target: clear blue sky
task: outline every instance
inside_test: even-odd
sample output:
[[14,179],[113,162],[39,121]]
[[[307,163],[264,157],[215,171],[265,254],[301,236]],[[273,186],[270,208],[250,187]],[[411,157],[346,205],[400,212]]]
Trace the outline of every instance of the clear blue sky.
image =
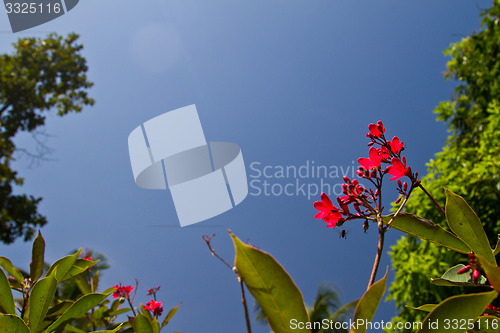
[[[106,254],[112,267],[103,276],[102,287],[140,280],[138,301],[146,302],[146,288],[162,285],[158,298],[169,308],[184,302],[167,332],[245,332],[245,325],[238,284],[233,274],[210,255],[200,235],[216,233],[213,245],[220,255],[232,262],[234,251],[225,229],[273,254],[287,270],[303,292],[306,303],[311,304],[320,282],[333,282],[341,292],[344,303],[360,297],[366,288],[377,244],[375,229],[363,234],[360,221],[350,223],[347,241],[314,217],[313,202],[320,197],[249,195],[242,204],[222,215],[192,227],[180,228],[169,191],[146,191],[135,186],[128,157],[127,136],[136,126],[166,111],[196,103],[208,141],[231,141],[241,146],[249,177],[258,175],[250,166],[253,161],[263,166],[301,166],[305,164],[352,167],[352,162],[367,154],[365,135],[368,123],[383,120],[390,135],[397,135],[407,144],[407,159],[412,168],[425,174],[425,163],[445,144],[446,126],[436,122],[432,110],[442,100],[450,99],[453,83],[443,81],[446,60],[442,50],[479,27],[479,7],[488,7],[491,1],[460,1],[278,0],[235,1],[209,0],[104,1],[84,0],[65,16],[27,31],[12,35],[5,12],[0,12],[0,52],[9,52],[16,37],[43,36],[50,32],[80,34],[89,67],[88,78],[96,84],[89,93],[97,100],[95,106],[64,118],[48,117],[46,130],[53,160],[30,167],[27,158],[19,158],[14,165],[26,179],[22,191],[44,198],[40,209],[50,222],[41,230],[47,242],[46,259],[51,262],[81,245]],[[14,263],[25,268],[29,265],[30,243],[17,242],[0,248],[2,255],[13,258]],[[396,311],[390,302],[381,306],[374,320],[389,321]],[[34,141],[24,134],[18,138],[18,145],[34,149]],[[391,230],[385,250],[402,235]],[[296,179],[270,179],[271,184],[295,183]],[[254,324],[254,332],[268,332],[268,328]],[[385,253],[381,266],[383,272],[390,259]],[[318,183],[320,179],[300,179],[300,183]],[[396,195],[389,184],[385,199]],[[329,179],[330,184],[340,183],[341,179]]]

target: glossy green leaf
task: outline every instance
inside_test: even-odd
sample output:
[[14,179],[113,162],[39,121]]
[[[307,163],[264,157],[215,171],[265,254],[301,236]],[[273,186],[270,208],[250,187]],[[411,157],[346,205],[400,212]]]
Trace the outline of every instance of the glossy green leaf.
[[0,310],[2,313],[15,315],[15,305],[10,285],[8,280],[4,272],[0,268]]
[[5,314],[0,314],[0,331],[3,333],[28,333],[30,332],[28,327],[21,318],[15,315]]
[[500,292],[500,267],[497,266],[492,264],[487,260],[480,256],[477,256],[486,275],[490,284],[495,290]]
[[76,301],[53,323],[48,327],[47,331],[51,332],[64,322],[69,319],[75,318],[81,315],[86,313],[106,299],[108,295],[104,294],[94,294],[88,294],[83,296]]
[[[355,312],[353,321],[357,323],[364,322],[364,323],[371,322],[373,318],[384,293],[386,289],[386,281],[388,273],[388,266],[386,272],[383,278],[375,283],[367,290],[358,303]],[[368,326],[364,325],[358,325],[350,329],[350,333],[366,333]]]
[[57,272],[56,276],[55,276],[58,282],[64,280],[66,275],[73,265],[80,254],[81,252],[81,247],[75,254],[66,256],[60,259],[53,263],[47,272],[46,275],[47,276],[51,274],[53,270],[57,267]]
[[169,310],[169,311],[163,321],[161,327],[162,328],[168,324],[169,322],[173,317],[179,308],[180,307],[180,303],[179,305]]
[[66,300],[58,303],[50,308],[49,309],[46,315],[46,318],[60,316],[75,302]]
[[[298,322],[308,322],[309,320],[301,293],[291,278],[281,265],[269,254],[254,247],[242,243],[237,237],[230,233],[234,244],[236,253],[235,262],[235,266],[242,280],[251,294],[259,304],[266,315],[270,326],[275,333],[292,332],[291,321],[295,320]],[[303,329],[295,329],[293,332],[309,332],[309,330]]]
[[445,325],[456,318],[459,322],[461,320],[466,323],[474,322],[479,315],[483,313],[488,304],[499,295],[495,290],[490,292],[480,293],[461,295],[449,297],[437,305],[436,308],[425,317],[422,323],[422,327],[416,332],[420,333],[433,332],[462,333],[466,330],[458,325],[454,326],[450,324],[450,326]]
[[64,277],[64,279],[68,279],[81,273],[85,271],[89,268],[95,265],[98,261],[94,261],[82,259],[77,259]]
[[40,280],[35,283],[30,294],[29,305],[29,316],[30,330],[32,333],[36,333],[42,325],[42,323],[48,311],[50,305],[54,297],[57,287],[57,282],[55,275],[57,272],[57,268],[51,275]]
[[470,286],[475,287],[473,286],[483,287],[486,282],[486,278],[481,275],[477,285],[473,282],[471,277],[470,272],[468,272],[461,274],[456,274],[459,270],[465,267],[462,263],[451,268],[443,274],[441,278],[431,279],[431,283],[441,286]]
[[426,304],[418,307],[414,307],[406,306],[409,308],[416,310],[418,310],[426,312],[430,312],[434,310],[438,304]]
[[[399,213],[391,224],[391,228],[398,230],[403,232],[440,245],[461,253],[470,253],[470,248],[464,242],[452,233],[446,230],[434,223],[430,221],[412,214],[406,213]],[[392,215],[382,217],[385,224],[386,224],[392,219]]]
[[134,320],[134,324],[133,325],[136,332],[137,333],[154,333],[152,326],[149,320],[143,315],[139,313],[138,313]]
[[445,209],[447,221],[450,228],[462,241],[466,243],[475,254],[483,257],[492,263],[496,265],[496,261],[490,246],[487,236],[479,219],[475,213],[463,198],[446,189],[447,200]]
[[23,284],[24,280],[24,278],[21,272],[16,268],[13,265],[9,259],[4,257],[0,257],[0,266],[8,273],[13,277],[21,284]]
[[38,236],[35,239],[33,243],[32,252],[32,257],[30,265],[30,277],[32,282],[37,281],[41,276],[43,271],[44,259],[45,242],[39,230]]

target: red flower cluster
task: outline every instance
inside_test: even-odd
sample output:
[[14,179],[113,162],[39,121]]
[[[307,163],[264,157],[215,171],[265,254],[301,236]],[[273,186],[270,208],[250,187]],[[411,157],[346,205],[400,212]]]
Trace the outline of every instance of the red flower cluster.
[[490,304],[486,307],[486,310],[484,314],[481,316],[499,316],[500,312],[500,307],[496,307]]
[[159,315],[160,317],[163,311],[163,303],[159,302],[154,301],[156,300],[151,300],[150,302],[146,303],[146,306],[144,306],[144,309],[152,311],[154,316],[158,317]]
[[[357,175],[362,178],[369,180],[376,188],[375,192],[371,189],[367,190],[355,179],[351,181],[348,177],[344,177],[343,192],[344,196],[336,198],[340,208],[333,205],[327,194],[321,193],[321,201],[316,201],[313,206],[320,212],[315,215],[315,219],[321,219],[328,224],[330,228],[342,225],[346,221],[357,218],[368,218],[373,215],[375,204],[379,198],[379,193],[382,183],[382,179],[385,174],[393,176],[390,180],[397,180],[402,177],[406,176],[410,178],[413,185],[417,180],[418,173],[412,174],[411,168],[406,166],[406,158],[400,154],[404,149],[404,143],[398,137],[394,136],[392,140],[385,139],[385,129],[382,122],[378,120],[377,124],[368,124],[369,131],[366,135],[371,141],[368,145],[370,146],[368,158],[362,157],[358,159],[360,166],[357,171]],[[398,190],[401,195],[405,196],[407,187],[406,182],[403,187],[398,180],[399,189]],[[354,204],[355,214],[350,213],[348,205]],[[363,226],[366,232],[368,223],[366,221]],[[381,164],[390,164],[384,169]]]
[[131,286],[122,286],[120,282],[120,285],[116,285],[114,286],[115,290],[113,293],[113,298],[117,298],[121,297],[126,298],[130,296],[130,292],[135,288]]
[[462,274],[471,271],[470,275],[473,282],[477,285],[479,281],[480,273],[478,269],[478,265],[477,260],[475,257],[474,253],[470,253],[469,256],[469,265],[466,266],[458,271],[457,274]]

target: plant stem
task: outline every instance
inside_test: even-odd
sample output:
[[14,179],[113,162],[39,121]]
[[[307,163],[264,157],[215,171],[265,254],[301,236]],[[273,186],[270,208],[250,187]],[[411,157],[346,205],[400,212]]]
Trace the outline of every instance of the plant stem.
[[215,235],[215,233],[210,236],[202,235],[203,240],[205,241],[212,255],[216,257],[218,259],[224,264],[234,273],[237,275],[238,282],[240,283],[242,298],[242,303],[244,308],[246,324],[247,328],[247,333],[251,333],[250,319],[246,300],[244,288],[243,281],[236,268],[232,266],[215,252],[211,245],[211,241],[212,239]]
[[385,230],[382,219],[380,214],[378,214],[377,217],[378,226],[379,234],[378,246],[376,255],[372,271],[368,285],[367,290],[374,284],[376,276],[381,259],[384,244]]
[[133,313],[134,317],[136,317],[136,313],[132,304],[130,300],[130,297],[129,296],[126,298]]
[[433,202],[443,213],[444,215],[445,213],[445,211],[439,204],[426,190],[421,184],[420,182],[418,185],[424,192]]
[[245,315],[247,330],[248,333],[251,333],[251,328],[249,314],[246,300],[243,282],[241,278],[238,273],[238,280],[240,284],[242,296],[242,303],[244,307]]

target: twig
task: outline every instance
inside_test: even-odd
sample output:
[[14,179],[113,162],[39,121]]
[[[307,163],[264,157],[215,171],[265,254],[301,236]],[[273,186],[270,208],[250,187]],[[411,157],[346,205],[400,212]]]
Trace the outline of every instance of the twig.
[[247,333],[251,333],[251,329],[250,320],[247,304],[245,294],[243,283],[244,283],[236,268],[231,265],[216,253],[212,247],[210,242],[215,235],[215,232],[210,236],[202,235],[202,238],[206,243],[212,255],[214,256],[227,266],[232,272],[236,274],[239,283],[241,288],[242,299],[242,303],[244,308],[246,324],[247,328]]
[[370,278],[368,285],[367,290],[374,284],[376,276],[380,262],[383,250],[385,234],[385,230],[382,219],[379,212],[377,216],[377,218],[379,234],[378,246],[376,255]]
[[445,210],[441,207],[437,201],[431,196],[421,184],[420,182],[418,185],[424,192],[433,202],[443,213],[444,214],[446,214]]

